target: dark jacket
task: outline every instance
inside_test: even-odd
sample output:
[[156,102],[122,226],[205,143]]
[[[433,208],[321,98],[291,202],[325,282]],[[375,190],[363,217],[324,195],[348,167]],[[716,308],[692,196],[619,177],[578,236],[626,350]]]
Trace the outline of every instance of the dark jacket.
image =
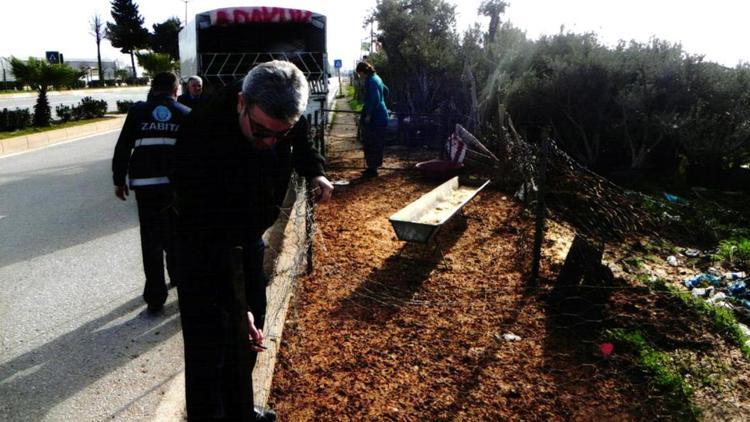
[[155,186],[165,186],[169,184],[168,178],[178,132],[191,110],[170,97],[160,96],[151,98],[147,101],[137,103],[131,107],[129,111],[116,145],[112,162],[113,180],[115,186],[124,186],[127,174],[130,187],[134,189]]
[[304,177],[312,177],[324,174],[324,159],[314,148],[309,138],[307,121],[303,118],[293,127],[288,137],[278,140],[273,151],[261,151],[254,149],[241,133],[236,106],[238,93],[241,89],[241,81],[221,90],[204,100],[203,106],[190,116],[189,122],[180,133],[178,142],[173,186],[176,190],[180,232],[199,232],[223,238],[259,238],[275,221],[286,193],[292,170]]
[[189,93],[185,93],[178,96],[177,101],[182,104],[192,109],[196,108],[200,102],[201,101],[201,97],[192,97]]

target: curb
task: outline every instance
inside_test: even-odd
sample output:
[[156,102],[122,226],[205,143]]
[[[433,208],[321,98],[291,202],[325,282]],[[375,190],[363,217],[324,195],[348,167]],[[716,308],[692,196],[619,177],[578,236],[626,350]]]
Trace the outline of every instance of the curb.
[[124,123],[125,115],[121,115],[111,119],[87,124],[15,137],[0,140],[0,157],[4,156],[42,148],[51,145],[64,142],[85,136],[97,134],[97,133],[121,129]]

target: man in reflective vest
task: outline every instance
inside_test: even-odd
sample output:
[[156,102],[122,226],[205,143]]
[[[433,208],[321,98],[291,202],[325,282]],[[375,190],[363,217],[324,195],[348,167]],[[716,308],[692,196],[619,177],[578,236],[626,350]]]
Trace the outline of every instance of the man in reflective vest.
[[177,284],[174,257],[172,251],[173,236],[172,195],[169,176],[177,134],[191,109],[176,101],[178,82],[176,74],[164,71],[153,78],[147,101],[134,104],[129,111],[115,148],[112,165],[115,196],[124,201],[132,188],[135,193],[139,218],[143,264],[146,280],[143,296],[150,312],[157,312],[162,309],[168,295],[164,272],[164,253],[166,258],[170,281],[173,286]]

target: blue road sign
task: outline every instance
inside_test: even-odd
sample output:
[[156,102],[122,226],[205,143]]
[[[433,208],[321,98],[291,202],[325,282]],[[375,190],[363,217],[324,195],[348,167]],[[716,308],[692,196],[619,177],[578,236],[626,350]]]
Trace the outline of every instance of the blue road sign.
[[49,63],[54,64],[59,64],[60,62],[59,52],[57,51],[48,51],[44,53]]
[[338,59],[335,59],[334,62],[334,67],[338,69],[342,67],[342,60]]

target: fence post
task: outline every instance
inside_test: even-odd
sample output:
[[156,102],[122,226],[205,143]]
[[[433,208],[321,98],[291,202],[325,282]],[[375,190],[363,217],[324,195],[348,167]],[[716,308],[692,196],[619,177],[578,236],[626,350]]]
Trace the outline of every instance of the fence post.
[[328,123],[328,111],[322,111],[328,108],[326,105],[326,100],[320,100],[321,110],[322,115],[321,117],[321,121],[319,137],[319,150],[320,154],[324,157],[326,156],[325,133],[326,128]]
[[544,238],[546,211],[545,199],[546,187],[546,175],[548,163],[549,145],[550,140],[545,135],[541,138],[536,161],[535,182],[537,188],[535,212],[535,230],[533,252],[532,268],[531,272],[532,280],[537,280],[539,273],[542,250],[542,246]]
[[306,271],[308,275],[312,273],[313,269],[313,240],[314,218],[314,204],[315,192],[311,191],[313,190],[309,179],[306,183],[307,187],[305,191],[306,199],[306,225],[305,229],[306,231],[305,240],[307,244],[306,257],[306,262],[307,266]]
[[313,144],[315,148],[320,152],[319,137],[318,139],[319,125],[319,110],[315,110],[313,116]]

